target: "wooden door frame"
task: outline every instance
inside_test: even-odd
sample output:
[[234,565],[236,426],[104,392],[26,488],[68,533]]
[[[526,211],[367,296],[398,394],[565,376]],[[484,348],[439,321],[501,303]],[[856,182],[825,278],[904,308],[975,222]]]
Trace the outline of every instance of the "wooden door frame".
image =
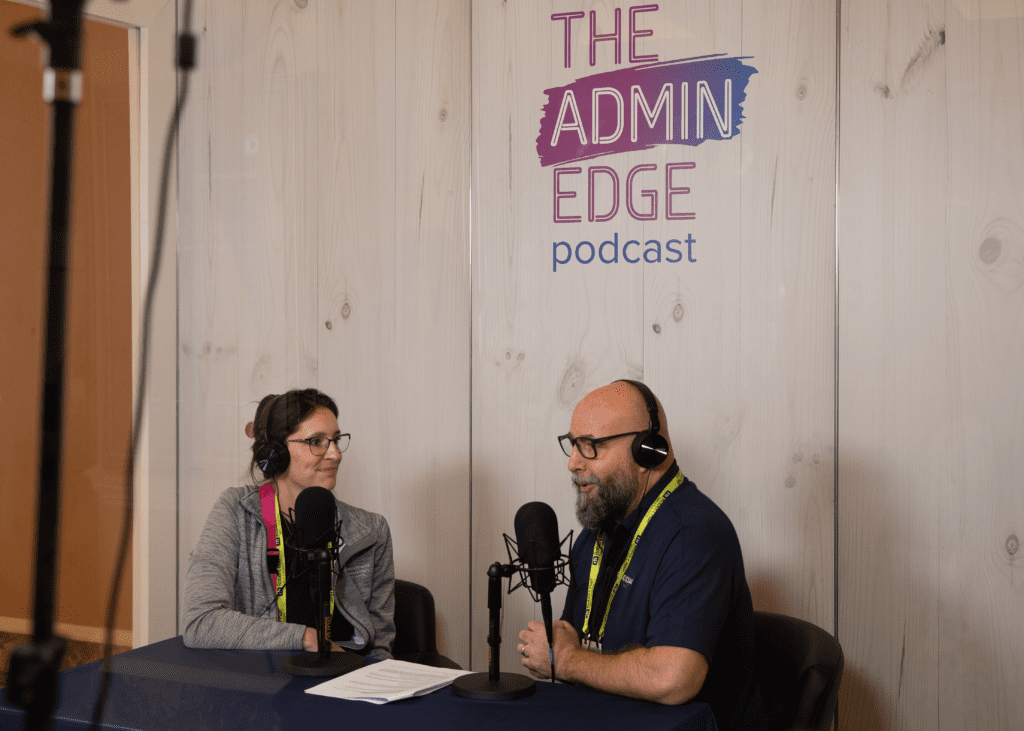
[[[178,635],[177,494],[177,348],[176,217],[168,214],[159,282],[155,294],[150,344],[148,384],[136,473],[132,562],[133,593],[132,643],[135,647]],[[138,376],[141,309],[149,272],[159,202],[161,165],[168,126],[175,99],[177,81],[174,53],[177,18],[176,0],[95,0],[86,5],[86,17],[121,25],[129,30],[129,52],[132,255],[132,326],[133,392]],[[176,184],[172,176],[167,204],[169,213],[177,210]],[[19,3],[47,10],[50,3],[39,0],[14,0]],[[96,577],[106,587],[110,577]]]

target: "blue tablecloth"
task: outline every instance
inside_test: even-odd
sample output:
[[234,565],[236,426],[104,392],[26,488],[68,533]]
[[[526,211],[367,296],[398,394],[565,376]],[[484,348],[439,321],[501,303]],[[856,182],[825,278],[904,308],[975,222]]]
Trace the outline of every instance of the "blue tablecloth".
[[[381,706],[321,697],[303,692],[324,679],[292,677],[283,669],[290,652],[187,649],[178,637],[114,656],[111,690],[103,720],[104,728],[180,731],[184,729],[266,730],[379,729],[445,729],[578,730],[643,728],[647,731],[718,731],[710,707],[703,703],[669,707],[612,696],[573,686],[539,681],[535,695],[515,701],[471,700],[455,696],[450,687],[428,695]],[[61,673],[60,703],[55,716],[55,728],[81,731],[92,716],[101,677],[100,661]],[[24,714],[5,705],[0,706],[0,729],[22,729]]]

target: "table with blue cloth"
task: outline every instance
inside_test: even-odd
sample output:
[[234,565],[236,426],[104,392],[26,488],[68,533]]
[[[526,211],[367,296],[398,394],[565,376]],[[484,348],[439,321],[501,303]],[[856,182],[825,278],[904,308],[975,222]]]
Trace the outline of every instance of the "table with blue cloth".
[[[718,731],[709,705],[694,703],[671,707],[614,696],[579,687],[538,681],[535,695],[514,701],[473,700],[455,696],[450,686],[430,694],[382,705],[323,697],[303,692],[327,679],[296,677],[286,673],[285,662],[295,652],[188,649],[179,636],[115,656],[112,660],[112,680],[102,726],[108,729],[179,730],[183,729],[298,730],[339,728],[390,729],[510,729],[644,729],[648,731]],[[54,728],[83,730],[92,717],[103,671],[101,660],[60,673],[60,703],[54,717]],[[0,707],[0,729],[22,729],[25,714],[5,704]]]

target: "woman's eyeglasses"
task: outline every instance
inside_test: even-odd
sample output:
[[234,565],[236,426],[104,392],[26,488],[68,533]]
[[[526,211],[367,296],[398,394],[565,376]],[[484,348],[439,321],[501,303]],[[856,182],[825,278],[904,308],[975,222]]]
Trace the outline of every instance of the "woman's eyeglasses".
[[347,449],[350,443],[350,433],[345,433],[332,438],[322,436],[318,436],[302,439],[288,439],[289,442],[305,442],[314,456],[321,456],[327,453],[329,443],[333,442],[340,453],[344,453]]

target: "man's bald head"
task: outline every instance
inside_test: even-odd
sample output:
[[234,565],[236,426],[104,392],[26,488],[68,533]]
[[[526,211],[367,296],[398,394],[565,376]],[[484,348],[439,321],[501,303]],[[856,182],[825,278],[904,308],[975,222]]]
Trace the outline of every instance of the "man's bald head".
[[[616,381],[586,394],[574,410],[572,426],[574,436],[600,437],[630,431],[642,431],[648,429],[651,421],[644,395],[632,382]],[[660,402],[651,391],[651,395],[657,408],[658,433],[667,441],[669,450],[665,463],[671,464],[674,457],[668,432],[666,415]]]

